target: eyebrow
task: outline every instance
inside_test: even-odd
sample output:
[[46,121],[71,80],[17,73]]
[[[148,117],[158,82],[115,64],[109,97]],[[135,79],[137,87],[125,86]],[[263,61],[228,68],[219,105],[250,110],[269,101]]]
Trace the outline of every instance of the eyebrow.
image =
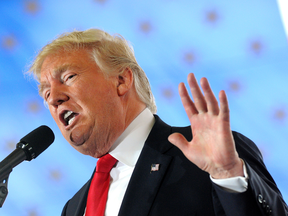
[[[58,77],[63,73],[69,69],[74,68],[78,68],[77,66],[70,64],[65,64],[63,65],[62,65],[58,67],[52,71],[52,76],[54,77]],[[50,85],[46,83],[40,82],[38,86],[38,92],[41,97],[43,97],[42,93],[44,89],[49,87]]]

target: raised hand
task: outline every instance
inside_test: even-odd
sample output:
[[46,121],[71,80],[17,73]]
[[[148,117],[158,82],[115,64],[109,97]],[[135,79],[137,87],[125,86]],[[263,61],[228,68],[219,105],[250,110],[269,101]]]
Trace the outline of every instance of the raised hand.
[[191,99],[183,83],[179,83],[179,92],[183,105],[191,124],[193,138],[189,143],[182,134],[176,133],[169,136],[169,141],[180,149],[189,160],[195,164],[201,169],[209,173],[213,178],[218,179],[239,176],[244,176],[242,160],[240,159],[236,150],[234,141],[230,127],[229,107],[226,95],[224,91],[220,91],[219,95],[220,107],[217,101],[206,78],[201,78],[200,83],[204,94],[202,94],[201,90],[195,78],[194,74],[188,74],[188,82],[194,102]]

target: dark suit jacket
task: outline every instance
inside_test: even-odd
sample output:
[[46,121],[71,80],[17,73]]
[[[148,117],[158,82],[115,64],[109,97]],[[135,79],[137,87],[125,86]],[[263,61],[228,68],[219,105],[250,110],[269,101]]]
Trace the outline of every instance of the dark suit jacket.
[[[192,140],[191,128],[187,127],[183,128],[170,126],[161,121],[159,117],[155,115],[156,121],[146,141],[131,178],[127,189],[119,212],[119,216],[201,216],[222,216],[226,215],[235,216],[247,216],[268,215],[283,216],[288,215],[287,207],[274,181],[266,169],[259,151],[253,142],[239,133],[233,132],[237,150],[239,155],[245,162],[249,177],[249,187],[247,191],[243,193],[232,193],[226,192],[219,187],[212,183],[207,173],[201,170],[187,159],[178,148],[171,144],[167,139],[169,135],[175,132],[181,132],[188,140]],[[91,179],[66,203],[61,216],[82,216],[86,206],[86,201]],[[151,164],[160,164],[160,170],[151,172]]]

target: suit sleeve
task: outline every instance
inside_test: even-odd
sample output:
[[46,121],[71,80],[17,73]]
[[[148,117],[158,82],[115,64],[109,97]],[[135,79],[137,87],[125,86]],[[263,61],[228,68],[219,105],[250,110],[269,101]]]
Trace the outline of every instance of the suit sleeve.
[[[275,182],[265,167],[261,153],[254,143],[246,137],[238,133],[233,132],[234,139],[236,144],[236,148],[240,158],[244,160],[247,170],[249,178],[248,181],[248,188],[246,192],[240,193],[230,193],[222,189],[215,184],[213,184],[214,189],[212,193],[214,204],[216,209],[220,209],[219,206],[221,205],[225,213],[224,215],[235,216],[237,215],[242,216],[256,216],[260,215],[275,216],[288,216],[288,208]],[[218,216],[223,215],[220,210]]]

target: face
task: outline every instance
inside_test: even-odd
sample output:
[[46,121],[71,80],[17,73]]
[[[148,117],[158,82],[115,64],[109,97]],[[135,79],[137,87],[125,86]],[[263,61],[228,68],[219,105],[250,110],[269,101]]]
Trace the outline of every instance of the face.
[[57,124],[66,140],[77,150],[82,153],[95,157],[99,157],[108,152],[113,143],[124,130],[123,112],[120,98],[117,92],[118,84],[119,86],[117,77],[105,78],[96,64],[90,57],[89,53],[85,49],[73,51],[62,51],[55,55],[48,56],[44,61],[41,69],[40,82],[40,93],[48,104],[50,112]]

